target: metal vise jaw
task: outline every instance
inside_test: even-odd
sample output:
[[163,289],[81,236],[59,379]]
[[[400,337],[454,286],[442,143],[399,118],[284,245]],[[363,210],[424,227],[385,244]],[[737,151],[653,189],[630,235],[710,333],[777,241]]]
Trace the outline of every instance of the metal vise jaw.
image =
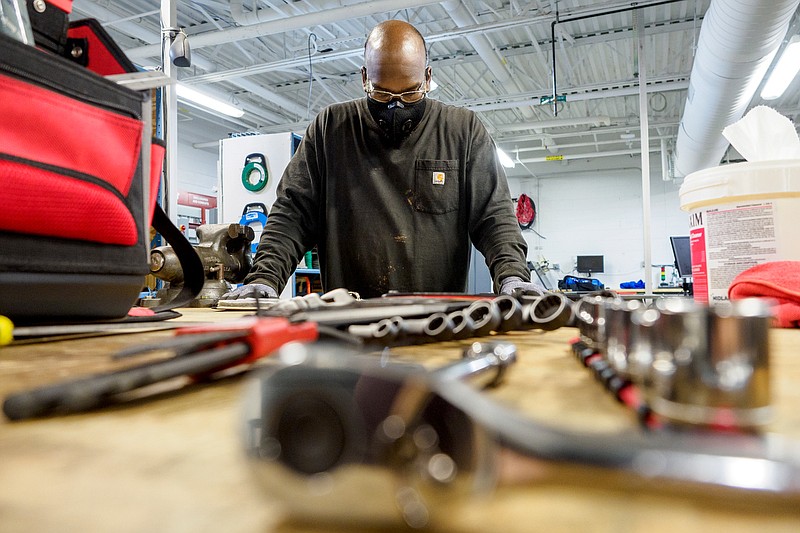
[[[230,283],[240,283],[252,267],[252,257],[249,252],[249,247],[255,235],[251,227],[234,223],[232,224],[208,224],[199,226],[196,232],[199,242],[194,248],[202,262],[206,280],[200,293],[189,306],[196,307],[209,307],[215,304],[224,293],[231,289]],[[171,246],[163,246],[152,249],[150,253],[150,273],[169,283],[169,287],[159,291],[159,298],[170,300],[180,289],[185,278],[177,256]]]

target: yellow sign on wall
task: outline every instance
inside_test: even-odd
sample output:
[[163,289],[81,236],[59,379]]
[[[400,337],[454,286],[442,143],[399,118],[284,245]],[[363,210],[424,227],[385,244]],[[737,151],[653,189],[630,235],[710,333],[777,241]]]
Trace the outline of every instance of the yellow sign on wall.
[[563,160],[563,155],[549,155],[545,157],[546,161],[559,161]]

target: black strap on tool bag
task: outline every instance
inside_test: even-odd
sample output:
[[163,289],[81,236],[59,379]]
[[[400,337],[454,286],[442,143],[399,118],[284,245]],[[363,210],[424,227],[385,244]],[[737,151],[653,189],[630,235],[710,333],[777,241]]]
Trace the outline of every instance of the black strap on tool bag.
[[32,0],[27,2],[27,10],[36,46],[49,52],[63,56],[66,50],[69,14],[72,10],[72,0]]
[[180,230],[174,225],[160,206],[156,205],[153,215],[153,226],[165,239],[172,247],[180,262],[183,271],[184,279],[183,286],[178,294],[170,301],[153,308],[153,312],[160,312],[184,306],[193,300],[200,292],[205,282],[204,269],[201,261],[191,244]]

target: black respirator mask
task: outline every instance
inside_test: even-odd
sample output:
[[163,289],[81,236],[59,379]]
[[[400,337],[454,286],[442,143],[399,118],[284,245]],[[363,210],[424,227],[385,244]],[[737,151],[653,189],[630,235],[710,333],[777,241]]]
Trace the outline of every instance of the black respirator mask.
[[413,103],[404,103],[398,100],[387,103],[382,103],[367,97],[368,109],[389,143],[395,146],[407,138],[420,122],[424,114],[427,100],[425,98]]

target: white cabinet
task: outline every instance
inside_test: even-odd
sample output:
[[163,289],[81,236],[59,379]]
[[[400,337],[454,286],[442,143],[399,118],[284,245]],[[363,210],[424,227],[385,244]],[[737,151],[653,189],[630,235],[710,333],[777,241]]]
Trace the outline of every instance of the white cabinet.
[[[219,223],[240,223],[246,206],[250,204],[262,205],[267,215],[277,197],[277,185],[286,167],[300,142],[301,137],[293,133],[270,134],[241,136],[221,140],[219,150],[218,186],[219,194]],[[282,293],[281,297],[292,297],[294,290],[294,275]],[[263,228],[260,222],[255,221],[251,224],[256,234],[254,242],[258,243]]]

